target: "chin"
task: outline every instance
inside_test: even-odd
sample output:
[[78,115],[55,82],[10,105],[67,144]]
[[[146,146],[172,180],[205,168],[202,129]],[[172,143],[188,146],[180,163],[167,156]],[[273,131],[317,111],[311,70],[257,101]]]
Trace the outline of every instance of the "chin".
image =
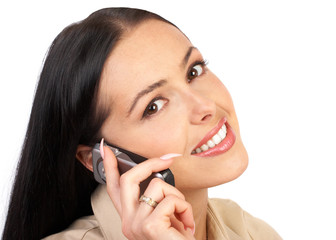
[[232,165],[232,168],[230,172],[226,178],[223,179],[225,180],[221,182],[217,185],[228,183],[226,182],[230,182],[236,179],[242,175],[244,173],[248,166],[249,158],[248,160],[248,155],[244,147],[244,151],[240,152],[239,160],[234,162]]
[[182,176],[176,176],[176,187],[181,190],[193,190],[209,188],[224,184],[232,181],[236,179],[244,173],[247,168],[248,164],[248,155],[246,150],[244,146],[241,141],[232,148],[232,149],[221,156],[219,156],[212,158],[205,158],[199,159],[206,164],[197,170],[194,169],[193,173],[186,174],[192,178],[186,179],[184,177],[180,178]]
[[208,186],[205,186],[208,188],[213,187],[227,183],[232,181],[236,179],[242,175],[244,173],[248,166],[248,155],[244,147],[243,148],[238,154],[234,154],[237,155],[232,159],[226,159],[227,161],[224,165],[213,173],[213,177],[212,177],[208,179],[213,181],[208,181]]
[[227,176],[221,184],[223,184],[232,181],[236,179],[244,173],[248,166],[249,159],[248,158],[248,154],[240,138],[235,147],[238,149],[231,149],[237,151],[233,151],[232,158],[234,160],[229,160],[229,170],[231,171],[227,171]]

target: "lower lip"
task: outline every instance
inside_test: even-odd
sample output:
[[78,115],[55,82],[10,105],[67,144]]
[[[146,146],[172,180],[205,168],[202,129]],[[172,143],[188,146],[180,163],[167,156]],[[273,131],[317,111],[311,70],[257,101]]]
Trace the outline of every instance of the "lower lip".
[[219,155],[224,153],[228,151],[234,145],[236,138],[235,134],[233,130],[230,125],[226,122],[225,124],[227,129],[227,133],[225,138],[224,138],[222,142],[221,142],[217,145],[216,146],[205,151],[200,153],[192,154],[192,156],[205,157],[211,157]]

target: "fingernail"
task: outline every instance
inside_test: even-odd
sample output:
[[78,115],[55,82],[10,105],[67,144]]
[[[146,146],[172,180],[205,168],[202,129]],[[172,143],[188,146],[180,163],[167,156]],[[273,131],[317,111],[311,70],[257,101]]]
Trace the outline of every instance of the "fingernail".
[[191,230],[194,236],[195,232],[196,226],[195,224],[195,220],[194,222],[194,226],[192,230]]
[[100,143],[100,153],[103,160],[104,160],[104,139],[103,137]]
[[165,160],[167,160],[175,157],[182,156],[181,154],[171,153],[164,155],[160,157],[160,159]]
[[195,227],[191,228],[187,227],[185,227],[185,230],[188,231],[189,230],[194,236],[195,232]]
[[195,233],[193,229],[189,228],[186,229],[189,230],[192,234],[193,236],[194,234]]

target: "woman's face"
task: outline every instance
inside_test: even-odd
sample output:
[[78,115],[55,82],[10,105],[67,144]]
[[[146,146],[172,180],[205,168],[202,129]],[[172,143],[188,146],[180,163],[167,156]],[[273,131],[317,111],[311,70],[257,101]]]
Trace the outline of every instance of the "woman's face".
[[[157,157],[170,153],[179,153],[183,155],[175,159],[171,169],[175,177],[176,186],[181,190],[210,187],[230,181],[240,176],[247,166],[248,158],[240,136],[238,122],[232,101],[228,91],[219,79],[205,66],[203,57],[197,48],[175,27],[166,23],[156,20],[149,20],[139,25],[135,28],[125,33],[105,63],[99,93],[100,101],[110,107],[110,114],[102,127],[102,136],[110,143],[131,151],[148,158]],[[214,147],[209,141],[205,146],[199,147],[214,137],[215,142],[222,141]]]

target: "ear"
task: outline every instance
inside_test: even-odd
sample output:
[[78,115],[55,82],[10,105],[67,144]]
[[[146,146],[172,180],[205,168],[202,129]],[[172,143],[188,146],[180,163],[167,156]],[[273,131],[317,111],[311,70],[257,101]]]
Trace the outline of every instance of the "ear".
[[76,157],[86,168],[92,172],[93,172],[92,159],[92,147],[91,147],[84,145],[78,145],[76,153]]

